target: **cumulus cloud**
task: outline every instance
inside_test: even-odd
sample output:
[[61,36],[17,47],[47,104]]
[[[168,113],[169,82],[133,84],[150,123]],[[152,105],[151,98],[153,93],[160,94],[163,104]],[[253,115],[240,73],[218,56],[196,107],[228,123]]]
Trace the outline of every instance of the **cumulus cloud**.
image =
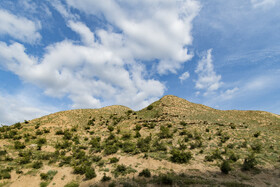
[[0,35],[9,35],[14,38],[23,42],[31,43],[35,43],[41,39],[41,35],[38,31],[41,27],[40,22],[36,23],[26,18],[17,16],[5,10],[0,9]]
[[[16,43],[9,45],[0,41],[0,61],[4,67],[17,75],[23,80],[34,84],[44,89],[47,95],[55,97],[61,97],[68,96],[73,102],[72,108],[77,108],[100,107],[108,103],[102,103],[102,100],[110,100],[115,104],[121,104],[129,106],[135,109],[139,109],[154,101],[164,94],[165,86],[157,80],[151,79],[146,79],[144,75],[144,67],[134,62],[126,63],[116,54],[110,50],[110,41],[108,47],[102,43],[95,42],[92,46],[79,45],[72,41],[66,40],[47,47],[46,52],[40,60],[33,56],[26,54],[25,48],[22,44]],[[85,34],[78,29],[76,29],[79,34]],[[76,26],[82,24],[72,23]],[[87,26],[81,25],[84,29]],[[89,29],[84,30],[89,31]]]
[[117,33],[111,33],[111,38],[113,34],[123,39],[122,44],[122,52],[128,53],[135,59],[150,61],[158,60],[157,70],[159,74],[175,73],[180,68],[182,64],[191,59],[193,55],[187,51],[186,45],[191,45],[192,41],[192,37],[191,33],[192,27],[192,21],[198,13],[200,9],[200,4],[194,0],[170,1],[133,1],[129,0],[121,1],[110,0],[108,1],[86,0],[77,1],[71,0],[67,0],[68,5],[74,8],[76,8],[88,14],[102,17],[103,15],[109,24],[121,31]]
[[182,82],[190,77],[190,76],[189,72],[184,72],[179,78],[181,82]]
[[0,124],[4,125],[8,125],[12,124],[16,122],[21,122],[25,120],[29,120],[49,114],[55,111],[57,111],[55,108],[47,106],[46,105],[39,102],[33,97],[27,96],[27,95],[23,93],[19,93],[16,95],[12,95],[1,93],[0,94],[0,104],[1,102],[0,109]]
[[214,66],[212,60],[212,49],[208,49],[210,50],[207,50],[207,54],[203,56],[201,60],[198,63],[197,67],[195,71],[197,73],[198,77],[199,78],[195,81],[196,85],[194,86],[198,89],[207,91],[205,93],[205,94],[218,90],[221,86],[222,84],[221,79],[221,75],[217,75],[214,69]]

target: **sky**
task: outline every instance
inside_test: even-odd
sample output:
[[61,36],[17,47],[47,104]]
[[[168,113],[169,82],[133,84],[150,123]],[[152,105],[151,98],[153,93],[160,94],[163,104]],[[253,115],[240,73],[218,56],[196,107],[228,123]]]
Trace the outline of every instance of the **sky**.
[[260,110],[280,114],[280,0],[165,0],[108,0],[104,1],[92,0],[1,0],[0,5],[0,124],[9,125],[14,123],[39,117],[63,110],[86,108],[98,108],[111,105],[125,105],[134,110],[142,109],[165,95],[175,95],[192,102],[204,104],[217,109],[226,110]]

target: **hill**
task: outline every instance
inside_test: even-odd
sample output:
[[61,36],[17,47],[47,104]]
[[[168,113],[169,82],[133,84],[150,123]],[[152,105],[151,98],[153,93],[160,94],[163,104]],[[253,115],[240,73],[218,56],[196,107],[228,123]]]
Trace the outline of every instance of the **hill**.
[[164,185],[183,186],[193,185],[204,186],[263,186],[280,184],[279,174],[280,170],[280,116],[271,113],[259,111],[221,111],[200,104],[196,104],[180,98],[168,95],[139,111],[134,111],[124,106],[111,106],[98,109],[83,109],[64,111],[21,123],[17,123],[11,126],[0,127],[0,186],[121,186],[160,186]]

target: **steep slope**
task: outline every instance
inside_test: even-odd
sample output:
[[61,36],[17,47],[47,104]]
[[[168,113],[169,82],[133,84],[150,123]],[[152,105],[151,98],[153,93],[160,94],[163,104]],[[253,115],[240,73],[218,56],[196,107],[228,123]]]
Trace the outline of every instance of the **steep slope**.
[[85,186],[95,185],[100,186],[130,186],[143,186],[148,185],[153,186],[170,185],[185,186],[189,185],[254,186],[276,185],[280,183],[279,175],[280,171],[280,136],[280,119],[278,115],[260,111],[223,111],[190,102],[175,96],[166,96],[139,111],[134,111],[124,106],[111,106],[98,109],[84,109],[64,111],[56,113],[26,122],[0,128],[0,185],[13,186],[51,186],[63,186],[67,184]]

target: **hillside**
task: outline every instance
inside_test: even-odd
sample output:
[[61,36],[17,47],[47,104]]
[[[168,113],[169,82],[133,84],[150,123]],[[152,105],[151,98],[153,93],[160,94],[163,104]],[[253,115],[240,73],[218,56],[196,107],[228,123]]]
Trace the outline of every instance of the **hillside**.
[[111,106],[98,109],[83,109],[64,111],[10,126],[0,127],[0,186],[69,186],[160,186],[164,185],[183,186],[193,185],[204,186],[277,186],[280,182],[280,117],[275,114],[259,111],[241,111],[233,110],[227,111],[217,110],[200,104],[196,104],[180,98],[168,95],[139,111],[134,111],[124,106]]

